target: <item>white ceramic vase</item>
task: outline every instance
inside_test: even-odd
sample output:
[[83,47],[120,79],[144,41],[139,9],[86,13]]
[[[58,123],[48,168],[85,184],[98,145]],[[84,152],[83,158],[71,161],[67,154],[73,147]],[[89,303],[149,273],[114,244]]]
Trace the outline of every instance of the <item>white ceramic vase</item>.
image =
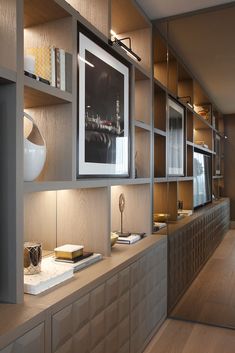
[[33,119],[30,115],[24,112],[24,118],[30,120],[32,127],[27,137],[24,137],[24,181],[32,181],[36,179],[40,174],[44,166],[46,159],[46,144],[44,139],[40,132],[39,128]]

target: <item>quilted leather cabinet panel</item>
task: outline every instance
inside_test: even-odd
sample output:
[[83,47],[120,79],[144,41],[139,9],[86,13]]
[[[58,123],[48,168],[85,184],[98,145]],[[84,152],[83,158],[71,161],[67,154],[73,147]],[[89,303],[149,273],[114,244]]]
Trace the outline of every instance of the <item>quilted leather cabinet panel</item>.
[[4,349],[0,350],[0,353],[44,353],[45,351],[44,344],[45,346],[44,337],[44,322],[26,333]]
[[156,326],[160,323],[162,319],[166,317],[167,305],[167,242],[165,241],[157,246],[133,264],[131,266],[131,289],[130,293],[131,297],[131,304],[130,325],[131,329],[130,344],[130,352],[135,353],[142,352],[145,343],[149,336],[153,331]]
[[97,287],[89,293],[70,305],[60,311],[53,316],[52,323],[52,352],[56,353],[123,353],[129,352],[129,306],[130,302],[129,295],[129,280],[130,282],[129,267],[109,279],[104,283]]

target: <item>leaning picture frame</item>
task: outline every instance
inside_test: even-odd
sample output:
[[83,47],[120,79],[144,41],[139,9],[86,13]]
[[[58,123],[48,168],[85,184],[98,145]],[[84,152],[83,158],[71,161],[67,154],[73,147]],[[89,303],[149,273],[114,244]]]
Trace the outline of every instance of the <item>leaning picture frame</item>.
[[129,177],[129,89],[129,67],[126,65],[106,47],[97,43],[86,34],[79,30],[78,41],[78,102],[77,147],[77,177]]

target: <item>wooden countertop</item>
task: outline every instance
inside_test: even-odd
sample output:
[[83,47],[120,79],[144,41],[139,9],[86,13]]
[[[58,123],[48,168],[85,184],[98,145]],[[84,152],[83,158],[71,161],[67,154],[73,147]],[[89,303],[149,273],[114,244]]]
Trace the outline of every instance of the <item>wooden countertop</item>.
[[101,261],[81,271],[76,273],[72,279],[41,294],[36,296],[25,294],[23,304],[0,304],[0,349],[1,349],[33,327],[46,319],[48,313],[56,312],[62,308],[86,293],[113,275],[132,263],[156,244],[160,243],[166,239],[166,235],[162,234],[152,234],[137,243],[130,245],[116,244],[113,248],[111,257],[105,258]]

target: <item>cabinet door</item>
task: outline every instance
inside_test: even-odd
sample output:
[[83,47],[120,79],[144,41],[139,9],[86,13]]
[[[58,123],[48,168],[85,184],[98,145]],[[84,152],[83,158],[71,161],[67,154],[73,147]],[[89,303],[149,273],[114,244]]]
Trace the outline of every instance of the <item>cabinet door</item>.
[[44,353],[45,351],[45,346],[44,348],[45,343],[44,336],[44,323],[43,323],[29,331],[11,344],[5,348],[0,351],[0,353]]
[[126,268],[110,278],[73,303],[53,315],[52,322],[52,353],[73,353],[79,351],[79,353],[129,353],[129,305],[130,301],[129,292],[130,282],[129,277],[129,268]]

